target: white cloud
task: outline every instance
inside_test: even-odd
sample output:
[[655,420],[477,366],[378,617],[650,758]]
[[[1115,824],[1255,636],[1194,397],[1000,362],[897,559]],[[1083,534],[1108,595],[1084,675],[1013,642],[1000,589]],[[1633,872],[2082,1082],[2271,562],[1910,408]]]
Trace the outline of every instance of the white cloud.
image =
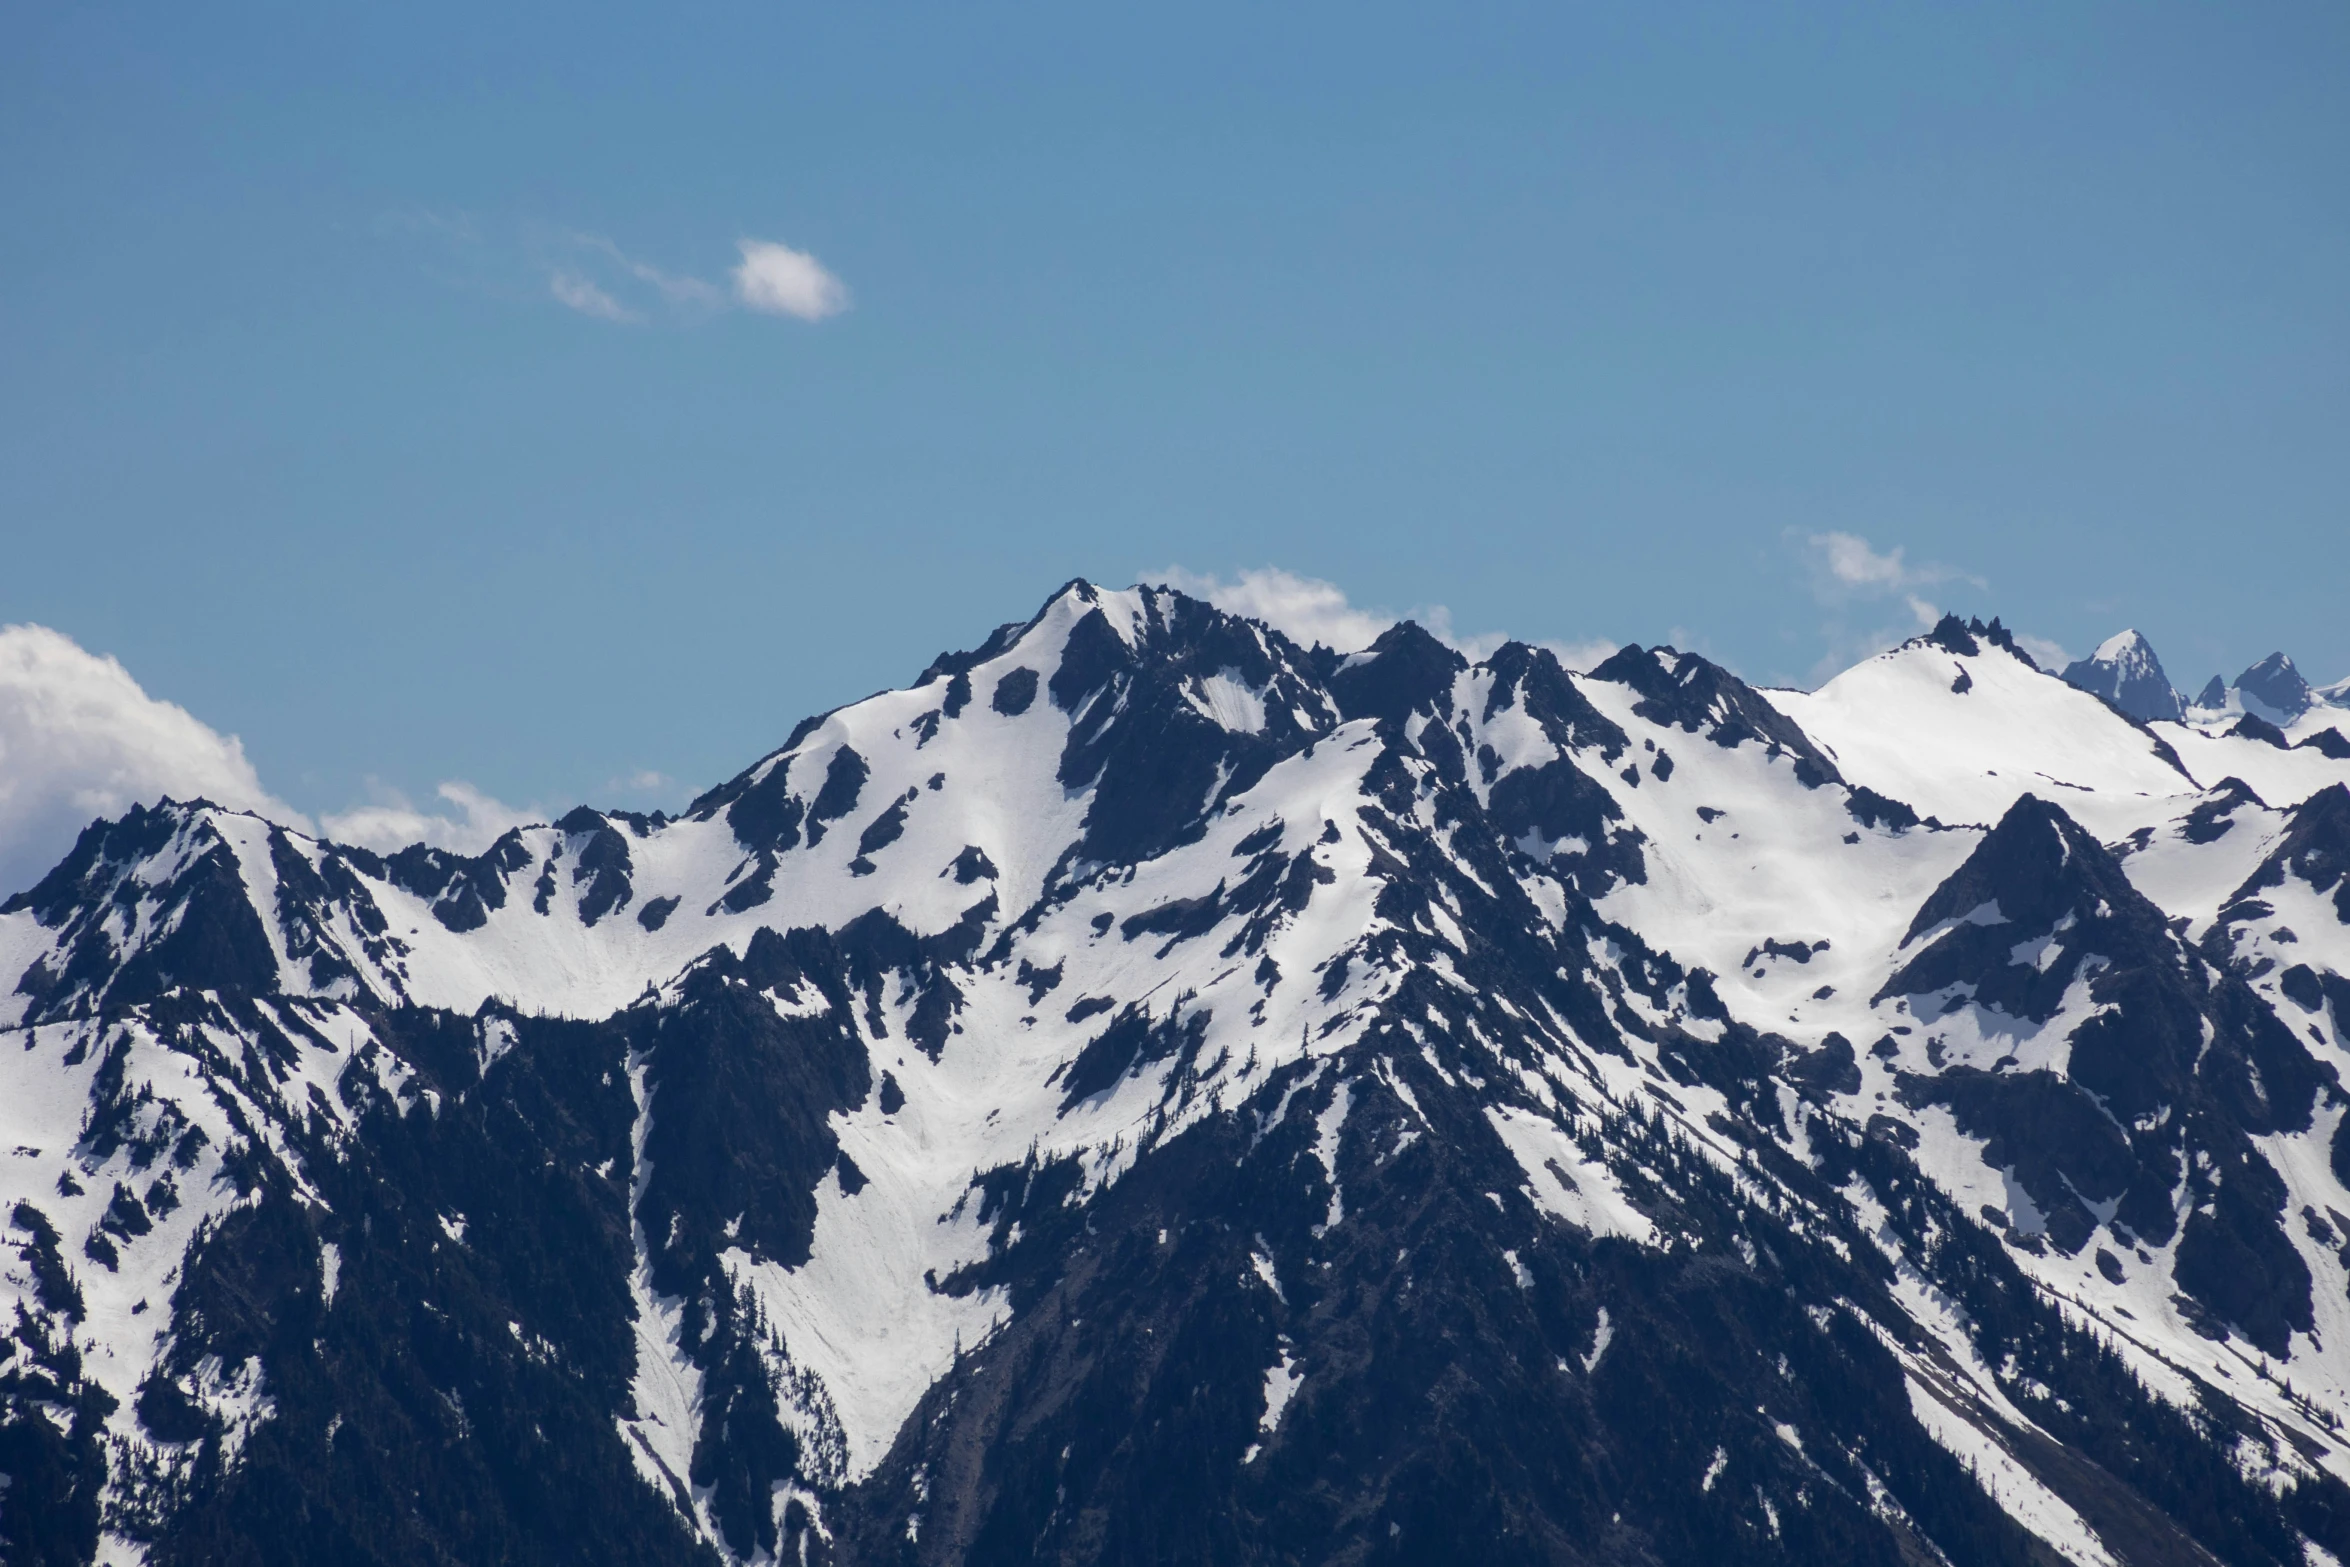
[[532,288],[577,313],[605,322],[693,321],[738,308],[818,322],[850,308],[848,287],[811,254],[777,242],[744,237],[738,241],[740,260],[722,280],[667,269],[627,251],[608,235],[518,221],[481,221],[469,214],[420,211],[385,213],[373,225],[379,236],[420,250],[426,272],[445,284],[510,302]]
[[676,781],[663,772],[651,769],[642,769],[616,776],[605,783],[603,792],[609,795],[632,795],[641,796],[673,792],[676,788]]
[[511,807],[466,782],[449,780],[437,786],[436,795],[454,811],[421,811],[403,794],[378,783],[373,785],[377,797],[373,802],[322,818],[321,825],[328,838],[388,853],[418,842],[468,855],[481,853],[511,826],[545,819],[543,814]]
[[1473,661],[1483,661],[1512,639],[1504,632],[1462,633],[1455,628],[1451,612],[1446,605],[1436,604],[1416,612],[1412,617],[1438,639]]
[[1621,644],[1605,639],[1589,639],[1572,643],[1546,640],[1538,644],[1552,652],[1559,660],[1563,667],[1572,672],[1585,673],[1594,668],[1620,650]]
[[1825,646],[1809,674],[1815,684],[1934,626],[1943,613],[1938,605],[1918,590],[1960,580],[1982,589],[1983,579],[1938,563],[1911,565],[1902,546],[1881,551],[1866,538],[1840,530],[1796,536],[1791,530],[1787,538],[1801,550],[1815,599],[1830,613],[1819,629]]
[[1888,554],[1877,553],[1866,540],[1851,534],[1833,532],[1810,536],[1810,544],[1822,554],[1824,565],[1833,579],[1848,586],[1893,588],[1904,585],[1910,576],[1903,560],[1903,550],[1897,547]]
[[[35,625],[0,626],[0,897],[29,887],[66,855],[79,831],[93,820],[119,816],[137,804],[202,798],[231,809],[248,810],[289,828],[387,852],[421,841],[463,853],[479,853],[507,828],[544,815],[509,806],[462,781],[440,784],[441,809],[420,810],[399,792],[374,784],[374,800],[317,822],[266,790],[236,737],[220,734],[175,704],[149,696],[118,660],[90,653],[64,634]],[[662,776],[643,772],[627,782],[646,788]]]
[[787,315],[815,322],[845,310],[850,306],[847,287],[810,254],[779,243],[745,238],[738,242],[742,259],[732,273],[736,297],[745,307],[763,313]]
[[549,279],[551,293],[559,302],[576,311],[594,318],[619,323],[636,323],[642,318],[626,307],[596,283],[576,273],[557,270]]
[[[1325,580],[1301,576],[1276,567],[1243,570],[1230,579],[1171,567],[1144,575],[1143,580],[1168,585],[1231,613],[1263,621],[1302,646],[1324,645],[1345,653],[1365,649],[1400,618],[1414,619],[1437,638],[1473,660],[1483,660],[1510,639],[1504,632],[1458,633],[1449,607],[1439,604],[1414,610],[1406,617],[1354,606],[1341,588]],[[1586,671],[1617,651],[1617,645],[1602,638],[1568,643],[1546,640],[1535,644],[1551,651],[1569,671]]]
[[2015,642],[2026,651],[2041,668],[2053,672],[2060,672],[2075,659],[2062,645],[2050,639],[2019,632],[2014,634]]
[[[1880,551],[1868,539],[1844,531],[1788,536],[1801,547],[1817,601],[1831,613],[1820,629],[1826,646],[1811,672],[1814,681],[1824,680],[1865,659],[1932,628],[1944,613],[1939,603],[1921,590],[1958,582],[1983,592],[1989,585],[1985,578],[1941,563],[1910,564],[1902,546]],[[2060,669],[2069,659],[2063,648],[2053,641],[2017,632],[2016,640],[2042,667]],[[1905,613],[1907,620],[1885,618]]]
[[1395,622],[1396,616],[1354,608],[1341,588],[1325,580],[1303,577],[1275,567],[1244,570],[1231,580],[1174,567],[1148,575],[1148,580],[1161,582],[1231,613],[1263,621],[1306,648],[1321,644],[1346,653],[1363,649]]
[[1805,542],[1811,552],[1816,586],[1824,598],[1837,599],[1875,597],[1896,594],[1908,595],[1912,589],[1961,580],[1979,589],[1988,587],[1983,578],[1940,564],[1909,565],[1900,545],[1882,553],[1860,536],[1838,531],[1807,535]]
[[0,626],[0,893],[27,888],[64,856],[82,826],[164,797],[204,798],[308,830],[308,820],[265,790],[236,737],[221,735],[175,704],[150,697],[116,659],[90,653],[60,632],[34,625]]
[[573,234],[574,244],[603,255],[630,277],[650,286],[672,305],[712,310],[725,308],[725,290],[701,278],[673,273],[629,255],[607,237],[589,234]]
[[1943,613],[1936,604],[1916,594],[1901,594],[1901,604],[1909,618],[1908,622],[1879,620],[1877,610],[1869,611],[1870,621],[1855,626],[1838,617],[1826,621],[1820,629],[1827,645],[1809,673],[1816,685],[1873,656],[1932,629]]

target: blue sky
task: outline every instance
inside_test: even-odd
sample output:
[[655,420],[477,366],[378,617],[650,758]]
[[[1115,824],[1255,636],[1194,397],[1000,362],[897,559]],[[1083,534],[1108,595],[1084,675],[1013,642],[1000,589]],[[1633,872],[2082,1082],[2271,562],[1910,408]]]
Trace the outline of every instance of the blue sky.
[[[2317,680],[2350,675],[2350,93],[2350,12],[2333,4],[1868,6],[714,7],[15,7],[0,27],[0,620],[52,626],[243,743],[270,790],[311,813],[467,781],[507,802],[673,804],[777,742],[798,716],[899,682],[1075,577],[1285,568],[1389,613],[1444,606],[1457,633],[1693,645],[1757,680],[1804,683],[1913,626],[1913,601],[1991,614],[2077,652],[2134,623],[2189,689],[2282,646]],[[1867,569],[1834,574],[1828,535],[1867,542]]]

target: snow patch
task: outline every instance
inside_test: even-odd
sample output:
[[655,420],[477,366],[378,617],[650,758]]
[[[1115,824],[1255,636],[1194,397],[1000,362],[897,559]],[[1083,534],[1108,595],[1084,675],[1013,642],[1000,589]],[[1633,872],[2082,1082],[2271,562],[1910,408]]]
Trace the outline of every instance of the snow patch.
[[1250,687],[1241,680],[1237,670],[1228,668],[1199,682],[1199,693],[1193,700],[1194,707],[1228,731],[1255,735],[1264,731],[1267,721],[1263,689]]
[[1556,1124],[1517,1106],[1488,1107],[1486,1116],[1525,1174],[1528,1194],[1540,1210],[1596,1236],[1623,1236],[1647,1247],[1657,1244],[1655,1223],[1631,1204],[1613,1173],[1588,1158]]
[[1614,1331],[1608,1310],[1602,1305],[1597,1312],[1597,1321],[1590,1350],[1582,1358],[1582,1365],[1586,1376],[1594,1372],[1612,1341]]
[[[1302,1382],[1302,1373],[1296,1367],[1288,1345],[1285,1340],[1281,1345],[1278,1360],[1266,1370],[1264,1382],[1264,1406],[1258,1427],[1268,1437],[1278,1432],[1286,1408]],[[1241,1459],[1243,1466],[1252,1461],[1262,1449],[1262,1442],[1250,1445]]]
[[1337,1160],[1343,1128],[1351,1109],[1352,1081],[1341,1081],[1333,1091],[1330,1103],[1316,1116],[1316,1139],[1314,1150],[1332,1190],[1323,1223],[1316,1230],[1317,1237],[1336,1227],[1344,1217],[1343,1193],[1338,1179]]
[[2115,1559],[2076,1511],[2042,1483],[1997,1440],[1969,1416],[1947,1403],[1913,1373],[1906,1377],[1913,1412],[1920,1423],[1939,1444],[1969,1465],[1980,1485],[2009,1514],[2075,1567],[2115,1567]]

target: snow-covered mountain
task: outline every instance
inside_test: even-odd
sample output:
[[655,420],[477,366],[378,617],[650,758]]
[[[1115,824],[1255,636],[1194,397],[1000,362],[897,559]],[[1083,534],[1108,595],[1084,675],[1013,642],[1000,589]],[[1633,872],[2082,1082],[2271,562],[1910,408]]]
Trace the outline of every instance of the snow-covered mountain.
[[1176,592],[1074,585],[914,683],[821,716],[675,818],[579,810],[466,858],[420,847],[383,857],[195,801],[94,823],[55,871],[0,911],[0,1175],[13,1336],[0,1353],[0,1536],[10,1561],[1591,1562],[2299,1562],[2350,1553],[2350,744],[2133,714],[2038,669],[1999,625],[1955,620],[1808,693],[1757,690],[1695,655],[1629,646],[1584,676],[1519,643],[1474,664],[1408,622],[1359,652],[1310,649]]
[[2246,708],[2272,723],[2291,723],[2307,711],[2315,700],[2313,690],[2286,655],[2278,651],[2259,661],[2239,675],[2233,686]]
[[2125,713],[2146,721],[2183,719],[2185,702],[2173,686],[2148,640],[2134,629],[2123,631],[2100,645],[2090,657],[2070,664],[2061,672],[2064,681],[2104,698]]

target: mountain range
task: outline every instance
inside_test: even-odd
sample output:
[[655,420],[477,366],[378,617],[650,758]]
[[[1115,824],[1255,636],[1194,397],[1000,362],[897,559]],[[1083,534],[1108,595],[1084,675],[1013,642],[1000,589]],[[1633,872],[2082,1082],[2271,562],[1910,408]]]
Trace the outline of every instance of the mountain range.
[[1076,584],[907,685],[819,716],[676,816],[578,809],[467,856],[422,846],[380,855],[195,799],[94,822],[40,883],[0,905],[0,1553],[29,1562],[1562,1563],[2325,1563],[2350,1550],[2350,710],[2275,658],[2187,705],[2135,632],[2055,676],[1998,623],[1955,618],[1809,692],[1758,689],[1693,653],[1630,645],[1583,674],[1520,642],[1473,661],[1407,621],[1358,651],[1311,647],[1176,591]]

